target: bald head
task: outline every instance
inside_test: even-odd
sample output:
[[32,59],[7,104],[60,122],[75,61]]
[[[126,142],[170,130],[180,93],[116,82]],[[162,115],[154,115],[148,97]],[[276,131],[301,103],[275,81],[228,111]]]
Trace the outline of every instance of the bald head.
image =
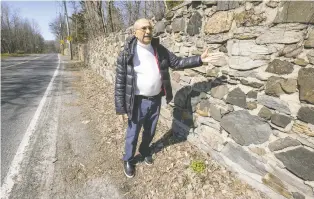
[[139,41],[144,44],[150,44],[152,39],[152,24],[150,20],[143,18],[142,19],[138,19],[134,24],[133,29],[134,27],[134,34],[138,40]]
[[151,26],[152,26],[151,21],[147,19],[143,18],[136,20],[133,26],[134,30],[140,29],[144,24],[144,26],[148,24]]

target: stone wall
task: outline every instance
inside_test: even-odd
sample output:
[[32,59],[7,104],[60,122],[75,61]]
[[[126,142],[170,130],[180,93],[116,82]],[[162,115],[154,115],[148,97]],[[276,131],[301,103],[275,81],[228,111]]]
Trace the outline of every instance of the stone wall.
[[[225,52],[225,57],[217,62],[196,68],[177,71],[171,71],[174,99],[169,105],[163,104],[160,120],[172,128],[175,134],[183,137],[227,167],[255,187],[265,192],[273,198],[314,198],[314,39],[314,2],[308,1],[289,2],[269,1],[212,1],[186,2],[166,14],[165,18],[160,21],[155,21],[155,35],[160,37],[163,45],[179,56],[184,57],[201,54],[208,46],[211,52]],[[126,32],[98,38],[81,47],[87,53],[81,55],[86,63],[109,81],[114,83],[116,59],[125,39],[130,32]]]

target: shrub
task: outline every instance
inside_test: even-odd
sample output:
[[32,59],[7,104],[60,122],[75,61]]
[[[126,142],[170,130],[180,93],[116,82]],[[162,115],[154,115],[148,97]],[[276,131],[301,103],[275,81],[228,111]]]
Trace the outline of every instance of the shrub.
[[204,162],[205,161],[192,161],[190,165],[190,167],[194,172],[199,173],[203,173],[205,170],[206,166]]

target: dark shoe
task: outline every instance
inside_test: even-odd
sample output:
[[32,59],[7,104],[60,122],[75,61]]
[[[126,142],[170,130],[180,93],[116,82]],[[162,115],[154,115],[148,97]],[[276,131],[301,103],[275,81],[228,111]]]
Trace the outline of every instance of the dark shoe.
[[146,156],[144,159],[144,162],[148,165],[152,165],[153,163],[153,159],[151,155],[148,155],[150,156]]
[[135,171],[135,166],[131,163],[128,161],[124,161],[124,172],[127,177],[130,178],[134,177]]

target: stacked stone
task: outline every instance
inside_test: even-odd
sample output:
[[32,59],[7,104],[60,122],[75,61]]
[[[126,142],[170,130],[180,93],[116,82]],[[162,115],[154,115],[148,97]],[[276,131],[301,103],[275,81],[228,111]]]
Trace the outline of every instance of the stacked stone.
[[[198,68],[179,71],[172,71],[172,83],[175,99],[168,105],[164,105],[161,112],[161,120],[171,127],[176,135],[184,137],[204,151],[209,153],[224,165],[250,179],[254,176],[255,181],[260,182],[256,186],[264,190],[263,186],[268,187],[283,197],[290,198],[314,197],[313,189],[314,173],[314,70],[313,61],[314,35],[313,2],[300,2],[256,1],[248,2],[205,1],[201,2],[188,2],[179,6],[166,14],[165,18],[155,24],[155,34],[161,38],[163,44],[179,56],[184,57],[201,54],[207,46],[211,52],[225,52],[225,58],[217,62],[202,66]],[[302,9],[302,17],[299,13],[297,9]]]
[[[257,1],[211,1],[187,1],[166,13],[165,18],[156,20],[154,34],[161,38],[161,43],[177,55],[183,57],[202,54],[206,47],[212,52],[225,52],[224,58],[214,63],[206,64],[197,68],[175,71],[171,71],[171,75],[174,99],[170,104],[163,104],[160,120],[172,128],[175,134],[186,138],[192,143],[224,165],[237,173],[251,185],[265,192],[273,198],[314,198],[314,72],[314,3],[310,1],[282,2],[277,0]],[[87,44],[88,52],[87,63],[108,80],[114,83],[115,61],[125,39],[130,33],[128,29],[123,33],[97,38]]]

